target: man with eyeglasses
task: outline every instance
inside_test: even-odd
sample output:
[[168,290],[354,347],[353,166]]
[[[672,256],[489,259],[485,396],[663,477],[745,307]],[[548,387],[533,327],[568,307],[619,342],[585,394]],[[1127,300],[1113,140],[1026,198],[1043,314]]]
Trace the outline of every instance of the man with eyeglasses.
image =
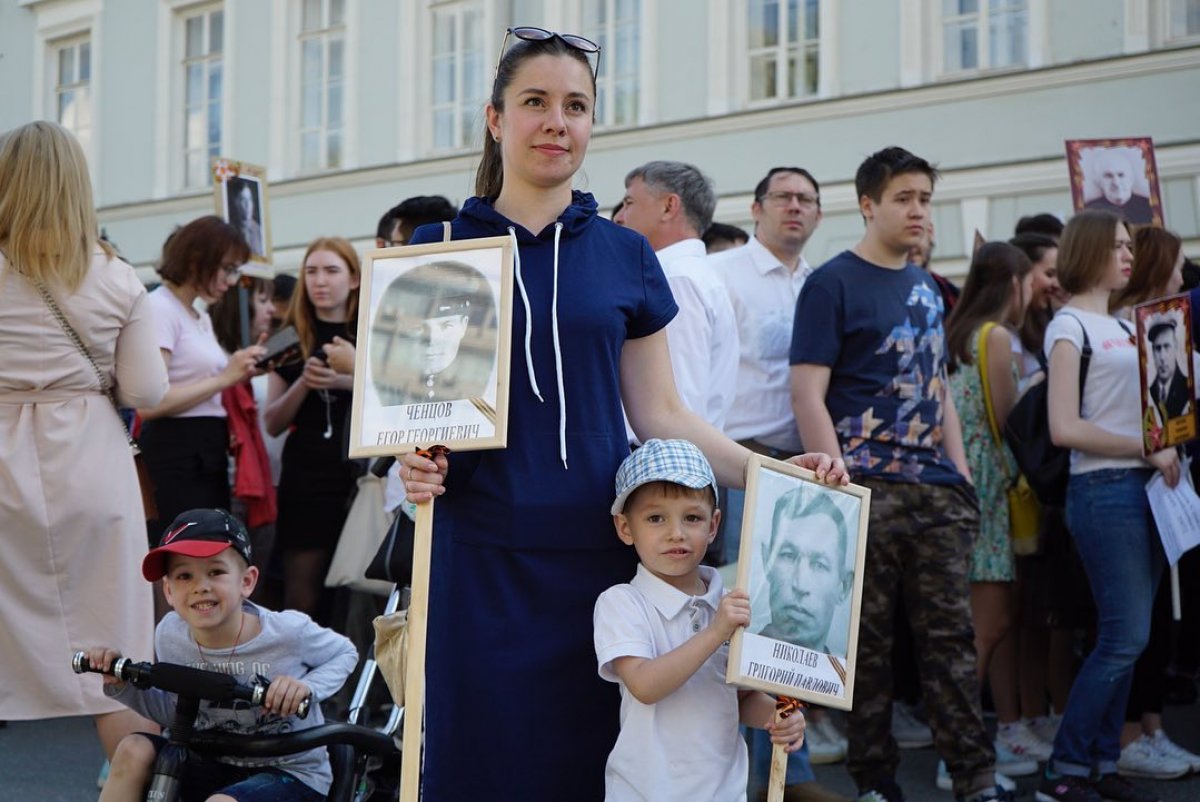
[[[711,255],[709,261],[725,283],[737,323],[739,355],[733,402],[725,421],[725,434],[751,450],[781,460],[803,451],[791,405],[788,358],[797,299],[812,268],[803,255],[804,247],[822,220],[818,180],[802,167],[774,167],[756,186],[751,211],[756,227],[748,244]],[[816,784],[809,761],[834,762],[845,757],[845,740],[819,717],[808,728],[804,749],[789,756],[786,778],[786,800],[820,802],[844,799]],[[729,489],[719,542],[723,543],[723,559],[729,563],[738,559],[744,492]],[[751,794],[765,781],[769,768],[771,744],[750,732]]]
[[456,217],[458,210],[447,198],[439,195],[410,197],[388,211],[381,217],[377,226],[376,247],[382,248],[406,245],[413,231],[421,225],[451,221]]
[[[739,360],[733,402],[725,421],[725,433],[752,451],[782,460],[803,451],[790,402],[788,354],[797,298],[812,268],[802,255],[804,247],[822,219],[818,181],[801,167],[775,167],[757,184],[751,209],[756,226],[748,244],[709,256],[710,263],[724,282],[734,311],[738,330]],[[741,511],[741,492],[731,495],[723,528],[727,534],[725,556],[729,562],[737,559]]]
[[675,382],[682,402],[718,429],[722,429],[733,398],[738,364],[737,327],[732,307],[723,283],[706,259],[706,249],[699,235],[710,226],[716,201],[711,181],[695,166],[675,161],[652,161],[629,172],[625,179],[626,193],[614,220],[644,235],[660,261],[680,311],[666,327]]

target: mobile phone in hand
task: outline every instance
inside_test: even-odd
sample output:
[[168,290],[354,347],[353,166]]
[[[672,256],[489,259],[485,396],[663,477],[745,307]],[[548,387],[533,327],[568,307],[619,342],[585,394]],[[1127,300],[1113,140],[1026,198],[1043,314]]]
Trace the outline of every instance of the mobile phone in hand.
[[256,363],[256,367],[260,370],[279,367],[296,360],[301,354],[299,338],[295,328],[291,326],[287,326],[272,334],[264,344],[266,354]]

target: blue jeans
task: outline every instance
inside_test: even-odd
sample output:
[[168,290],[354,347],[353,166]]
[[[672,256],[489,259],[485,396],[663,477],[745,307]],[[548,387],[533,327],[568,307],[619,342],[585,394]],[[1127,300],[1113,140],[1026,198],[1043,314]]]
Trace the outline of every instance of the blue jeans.
[[[749,769],[748,798],[753,799],[765,792],[768,786],[773,745],[766,730],[742,726],[742,731],[747,740],[749,749]],[[800,750],[788,755],[785,785],[789,786],[814,780],[815,776],[810,765],[807,741]]]
[[1089,579],[1097,611],[1097,640],[1074,682],[1055,742],[1049,767],[1052,772],[1077,776],[1114,773],[1120,753],[1119,739],[1136,662],[1148,642],[1154,597],[1166,563],[1144,488],[1153,473],[1151,469],[1107,469],[1070,476],[1067,497],[1067,523]]

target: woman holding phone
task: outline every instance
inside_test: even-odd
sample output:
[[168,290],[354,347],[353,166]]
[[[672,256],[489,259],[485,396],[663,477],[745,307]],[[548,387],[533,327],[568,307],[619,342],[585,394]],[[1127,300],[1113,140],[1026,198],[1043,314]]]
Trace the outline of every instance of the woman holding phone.
[[151,545],[157,545],[164,527],[183,511],[196,508],[230,508],[230,489],[228,470],[229,439],[226,412],[220,398],[223,390],[257,374],[256,361],[264,354],[261,345],[252,345],[227,355],[218,341],[208,312],[196,309],[196,301],[214,305],[238,279],[240,268],[251,254],[242,236],[229,224],[214,216],[203,216],[175,231],[165,243],[159,271],[163,284],[147,295],[170,385],[165,397],[155,406],[139,410],[143,423],[139,443],[154,482],[158,519],[148,522]]
[[329,367],[322,348],[336,337],[353,340],[356,332],[360,270],[358,257],[352,245],[343,238],[319,238],[310,243],[303,260],[301,278],[291,300],[286,324],[296,327],[303,360],[276,368],[270,377],[264,418],[268,435],[275,436],[291,429],[283,451],[279,490],[275,548],[283,554],[284,580],[284,606],[326,620],[329,612],[322,609],[323,582],[346,517],[347,503],[358,473],[346,455],[346,431],[353,378]]

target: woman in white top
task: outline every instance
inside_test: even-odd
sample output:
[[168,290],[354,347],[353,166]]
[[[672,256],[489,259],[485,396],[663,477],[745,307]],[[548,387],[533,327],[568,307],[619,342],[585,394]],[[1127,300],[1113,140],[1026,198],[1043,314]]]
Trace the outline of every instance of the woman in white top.
[[[1048,326],[1045,345],[1049,355],[1049,422],[1054,443],[1071,449],[1066,519],[1090,582],[1098,614],[1097,642],[1074,682],[1039,794],[1044,801],[1106,798],[1141,799],[1141,792],[1117,775],[1119,740],[1135,662],[1148,641],[1154,595],[1166,562],[1151,516],[1144,485],[1158,470],[1172,488],[1180,479],[1180,463],[1173,448],[1142,458],[1137,346],[1132,327],[1109,314],[1110,296],[1127,285],[1133,267],[1129,232],[1117,216],[1105,211],[1084,211],[1069,222],[1060,241],[1057,277],[1072,298]],[[1085,345],[1092,352],[1081,399],[1080,364]]]
[[228,477],[228,429],[221,391],[256,374],[255,362],[263,355],[263,347],[254,345],[227,356],[216,339],[210,317],[193,306],[198,299],[212,305],[232,286],[250,253],[245,241],[231,225],[212,215],[192,221],[172,234],[165,244],[159,273],[164,283],[147,296],[156,322],[158,344],[171,383],[165,397],[155,406],[139,410],[143,421],[140,444],[154,481],[158,519],[147,522],[151,544],[156,546],[165,526],[183,511],[195,508],[230,508],[230,489]]

